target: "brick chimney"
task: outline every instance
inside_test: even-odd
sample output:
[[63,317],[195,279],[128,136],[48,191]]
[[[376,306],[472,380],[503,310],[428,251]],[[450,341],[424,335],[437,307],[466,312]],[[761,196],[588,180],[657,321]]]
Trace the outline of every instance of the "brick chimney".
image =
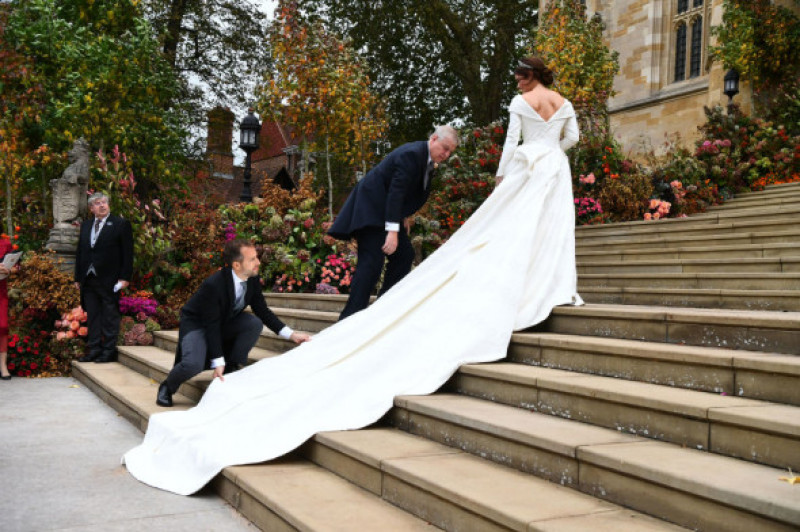
[[207,156],[211,165],[213,178],[233,179],[233,167],[234,157],[232,151],[232,139],[234,119],[234,115],[229,108],[218,106],[208,112]]

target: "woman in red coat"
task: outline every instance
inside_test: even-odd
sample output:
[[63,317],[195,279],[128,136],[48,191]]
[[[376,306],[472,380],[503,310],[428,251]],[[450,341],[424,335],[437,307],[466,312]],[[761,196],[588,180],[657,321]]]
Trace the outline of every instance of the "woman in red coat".
[[[9,330],[8,305],[7,278],[0,280],[0,379],[4,380],[8,380],[12,377],[7,367],[8,341]],[[6,238],[0,238],[0,262],[6,254],[12,251],[12,243]],[[0,264],[0,275],[5,275],[6,277],[10,274],[9,270]]]

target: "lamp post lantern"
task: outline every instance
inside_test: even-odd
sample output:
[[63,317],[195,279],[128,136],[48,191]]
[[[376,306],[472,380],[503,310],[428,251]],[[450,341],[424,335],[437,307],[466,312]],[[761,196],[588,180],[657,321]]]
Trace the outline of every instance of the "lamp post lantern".
[[731,115],[733,108],[733,97],[739,93],[739,74],[735,69],[731,69],[724,75],[724,94],[729,97],[728,108],[728,114]]
[[251,155],[259,146],[259,134],[261,125],[256,117],[253,113],[253,109],[249,108],[247,116],[242,121],[240,125],[240,138],[239,147],[246,152],[246,158],[243,179],[243,187],[240,199],[241,202],[252,202],[251,181]]

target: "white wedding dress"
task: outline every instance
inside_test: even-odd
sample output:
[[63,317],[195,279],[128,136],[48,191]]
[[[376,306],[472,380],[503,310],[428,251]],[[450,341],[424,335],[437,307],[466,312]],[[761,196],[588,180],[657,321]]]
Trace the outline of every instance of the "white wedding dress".
[[123,457],[131,474],[144,483],[180,494],[194,494],[226,466],[267,461],[291,451],[317,432],[360,428],[379,420],[393,405],[394,396],[428,394],[438,389],[461,365],[504,359],[512,332],[542,322],[557,304],[583,304],[577,293],[574,241],[574,209],[570,169],[564,150],[579,140],[574,110],[568,101],[546,122],[519,95],[510,104],[510,121],[499,172],[505,179],[470,219],[439,249],[373,305],[316,335],[313,339],[280,356],[265,359],[210,385],[199,404],[194,409],[152,415],[143,443]]

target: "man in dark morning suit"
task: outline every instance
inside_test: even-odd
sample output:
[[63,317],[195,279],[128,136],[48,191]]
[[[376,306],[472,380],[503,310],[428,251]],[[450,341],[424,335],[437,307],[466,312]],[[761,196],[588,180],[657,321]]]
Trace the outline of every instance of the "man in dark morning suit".
[[87,344],[88,352],[77,361],[102,363],[115,361],[117,357],[116,347],[121,318],[119,308],[120,291],[128,286],[133,271],[133,239],[131,225],[126,219],[110,214],[109,199],[105,194],[96,193],[88,198],[89,209],[93,216],[82,223],[76,255],[74,276],[76,287],[81,291],[81,303],[87,313],[88,337]]
[[458,134],[451,126],[439,126],[427,141],[420,141],[404,144],[390,153],[384,160],[371,170],[357,183],[328,232],[331,237],[345,240],[356,238],[358,246],[358,260],[347,303],[339,318],[341,320],[367,307],[371,293],[380,278],[384,263],[388,261],[379,297],[399,281],[410,271],[415,256],[408,234],[411,224],[409,217],[422,207],[430,195],[430,183],[436,166],[448,159],[458,145]]
[[[172,397],[182,383],[207,368],[214,369],[214,377],[224,381],[223,374],[233,371],[245,365],[249,352],[256,343],[264,325],[280,336],[301,343],[310,339],[309,335],[294,331],[283,323],[267,306],[258,274],[260,263],[253,243],[245,240],[234,240],[226,243],[223,253],[223,261],[225,266],[205,280],[197,291],[181,309],[178,344],[174,366],[158,390],[156,403],[162,406],[172,406]],[[242,312],[249,305],[253,313]]]

